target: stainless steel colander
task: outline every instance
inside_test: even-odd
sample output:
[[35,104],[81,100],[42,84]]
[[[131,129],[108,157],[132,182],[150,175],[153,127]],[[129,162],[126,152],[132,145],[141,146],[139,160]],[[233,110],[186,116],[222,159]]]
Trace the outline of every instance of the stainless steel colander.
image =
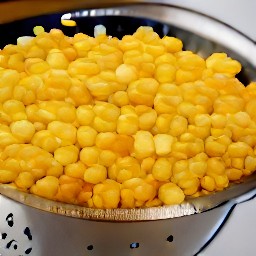
[[[188,256],[196,255],[211,241],[223,224],[236,204],[253,198],[256,194],[256,175],[251,175],[238,184],[234,184],[224,191],[200,198],[189,198],[181,205],[157,207],[156,208],[136,209],[97,210],[55,202],[32,195],[16,191],[5,185],[0,185],[0,256],[19,256],[23,255],[46,256],[151,256],[165,256],[169,255]],[[214,52],[223,51],[241,62],[244,67],[240,75],[239,79],[246,84],[252,80],[256,80],[256,47],[254,42],[236,30],[204,15],[181,8],[163,4],[141,1],[132,1],[131,5],[127,1],[125,6],[118,6],[115,1],[103,1],[109,7],[100,8],[91,1],[87,7],[80,1],[74,1],[73,7],[80,9],[71,11],[71,17],[77,21],[78,26],[75,30],[67,29],[66,33],[74,33],[80,31],[90,34],[94,25],[101,24],[106,25],[108,34],[116,36],[133,32],[139,25],[150,25],[161,35],[173,35],[183,40],[186,50],[191,50],[205,57]],[[9,39],[24,35],[24,31],[32,31],[33,26],[42,25],[48,28],[62,26],[58,22],[64,13],[55,13],[0,25],[0,33],[16,28],[15,33],[10,33]],[[57,10],[56,6],[49,5],[49,11]],[[84,5],[86,9],[81,9]]]

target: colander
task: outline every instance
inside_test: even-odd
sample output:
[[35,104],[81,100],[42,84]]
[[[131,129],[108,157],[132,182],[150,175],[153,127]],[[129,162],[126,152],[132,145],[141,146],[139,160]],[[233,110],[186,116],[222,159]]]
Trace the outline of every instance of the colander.
[[[0,256],[23,256],[27,255],[42,256],[158,256],[189,256],[196,255],[206,247],[219,231],[236,205],[252,198],[256,195],[256,175],[254,174],[233,185],[221,192],[198,198],[187,198],[185,202],[179,205],[137,209],[121,209],[109,210],[93,209],[55,202],[15,190],[6,185],[0,185]],[[182,40],[186,50],[191,50],[205,57],[214,52],[224,51],[242,63],[243,69],[238,78],[245,84],[252,80],[256,80],[256,47],[253,41],[234,29],[218,21],[199,13],[165,4],[141,1],[130,3],[126,1],[126,6],[118,6],[115,2],[108,1],[108,7],[101,8],[95,5],[90,1],[90,8],[74,10],[70,11],[68,16],[75,20],[78,26],[74,28],[66,28],[61,26],[61,17],[67,17],[66,13],[52,13],[0,25],[0,34],[4,33],[7,41],[1,44],[14,43],[18,36],[29,35],[35,25],[43,25],[47,30],[54,27],[63,29],[66,34],[73,34],[80,31],[92,35],[94,26],[100,24],[106,25],[108,35],[120,37],[125,34],[132,33],[141,25],[152,26],[160,36],[167,35],[176,36]],[[79,8],[83,7],[81,0]],[[49,11],[53,10],[49,4]]]

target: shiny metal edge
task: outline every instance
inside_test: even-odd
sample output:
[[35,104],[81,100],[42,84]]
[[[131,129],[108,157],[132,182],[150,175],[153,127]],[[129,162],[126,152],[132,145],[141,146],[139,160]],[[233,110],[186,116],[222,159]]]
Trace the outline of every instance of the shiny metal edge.
[[[169,219],[186,216],[207,211],[227,202],[232,205],[249,199],[256,195],[256,173],[246,178],[239,184],[233,184],[229,187],[226,190],[209,195],[195,198],[189,198],[183,203],[179,205],[175,205],[145,208],[123,209],[96,209],[73,205],[54,201],[39,197],[38,196],[20,191],[8,185],[0,184],[0,194],[28,206],[48,212],[70,217],[90,220],[111,221],[119,221],[121,222],[154,220]],[[238,200],[241,195],[242,200]]]

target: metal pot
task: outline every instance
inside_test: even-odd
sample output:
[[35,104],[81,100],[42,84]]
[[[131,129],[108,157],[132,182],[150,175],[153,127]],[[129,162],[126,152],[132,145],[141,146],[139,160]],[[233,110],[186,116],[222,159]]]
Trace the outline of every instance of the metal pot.
[[[234,184],[224,191],[200,198],[188,199],[180,205],[141,209],[126,209],[104,210],[92,209],[55,202],[32,195],[16,191],[5,185],[0,185],[0,236],[0,255],[6,256],[19,255],[53,256],[57,255],[68,256],[72,255],[83,256],[113,256],[140,255],[155,256],[176,255],[189,256],[198,254],[214,237],[225,221],[236,204],[250,199],[256,195],[256,176],[252,175],[243,180],[240,184]],[[7,40],[15,39],[19,36],[31,33],[34,25],[42,25],[46,28],[59,27],[67,33],[84,32],[92,35],[92,28],[98,24],[106,25],[108,34],[115,36],[120,36],[124,33],[132,33],[139,25],[150,25],[161,35],[167,34],[181,38],[187,50],[191,50],[205,57],[213,52],[222,51],[226,52],[232,57],[240,61],[244,67],[238,78],[245,84],[252,80],[256,80],[256,48],[254,42],[234,29],[204,15],[181,8],[174,7],[167,4],[147,3],[138,1],[119,7],[114,0],[111,7],[88,9],[71,12],[71,17],[76,20],[78,25],[74,30],[61,27],[60,19],[64,13],[49,14],[3,24],[0,27],[0,33],[5,32]],[[75,1],[72,8],[81,7],[81,1]],[[47,11],[58,10],[49,4]],[[71,7],[65,0],[63,10]],[[90,0],[88,7],[97,7]],[[103,1],[105,5],[111,5],[111,1]],[[34,10],[30,15],[39,13]],[[29,16],[25,14],[17,18]],[[7,15],[3,20],[7,21]]]

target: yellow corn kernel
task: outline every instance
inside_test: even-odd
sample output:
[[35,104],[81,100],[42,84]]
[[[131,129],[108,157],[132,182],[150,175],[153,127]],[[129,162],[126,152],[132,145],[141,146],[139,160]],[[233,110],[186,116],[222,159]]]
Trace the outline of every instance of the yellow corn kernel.
[[154,199],[156,192],[155,188],[151,185],[146,183],[147,182],[143,182],[141,185],[137,186],[134,190],[134,197],[136,200],[144,202],[147,201]]
[[93,110],[93,107],[89,105],[81,105],[83,106],[79,106],[76,111],[77,119],[80,125],[85,125],[83,126],[90,125],[92,123],[95,116],[95,114]]
[[54,199],[54,198],[57,193],[59,185],[59,179],[53,176],[47,176],[37,181],[30,189],[30,191],[34,194],[50,199]]
[[199,179],[195,177],[194,178],[186,179],[181,179],[178,183],[179,187],[182,189],[183,189],[184,194],[187,195],[191,195],[195,194],[198,190],[200,183]]
[[134,144],[134,153],[136,157],[136,158],[141,159],[152,156],[155,152],[155,147],[153,137],[151,133],[147,131],[138,131],[134,136],[135,139]]
[[154,136],[154,140],[155,146],[156,154],[160,156],[165,156],[172,152],[172,144],[174,140],[174,137],[170,135],[166,134],[158,134]]
[[169,180],[172,175],[172,164],[170,160],[166,158],[158,158],[155,162],[153,167],[152,169],[152,173],[155,179],[161,181],[165,181]]
[[155,59],[155,65],[157,66],[161,64],[166,63],[171,64],[175,66],[176,64],[176,56],[175,58],[174,54],[170,53],[166,53],[162,55],[161,55]]
[[116,78],[119,83],[129,84],[130,83],[136,80],[137,80],[138,76],[137,71],[135,67],[135,66],[127,64],[121,64],[116,70]]
[[160,186],[158,193],[158,196],[161,201],[165,204],[168,205],[179,204],[184,201],[185,196],[181,188],[180,188],[175,184],[170,182]]
[[98,163],[98,162],[100,151],[97,147],[84,147],[80,152],[80,158],[81,162],[88,166],[91,166]]
[[52,134],[60,139],[61,139],[61,146],[63,146],[74,145],[76,142],[76,136],[77,130],[74,125],[71,124],[58,121],[53,121],[49,123],[47,128]]
[[217,141],[213,141],[207,140],[205,142],[205,151],[208,155],[208,156],[212,157],[216,157],[224,155],[224,154],[226,151],[226,146],[222,144]]
[[233,95],[228,95],[228,94],[226,95],[222,95],[218,97],[215,101],[213,106],[214,110],[215,113],[220,114],[233,114],[243,110],[244,108],[245,102],[241,97]]
[[221,175],[225,173],[225,165],[222,159],[218,157],[212,157],[208,159],[207,164],[207,175],[211,176],[211,174],[216,174]]
[[3,110],[10,116],[13,121],[17,121],[27,119],[27,116],[25,112],[25,107],[23,103],[19,101],[15,100],[8,100],[3,103]]
[[123,39],[119,41],[119,47],[124,51],[126,51],[134,49],[140,48],[142,45],[141,41],[135,38],[134,36],[130,35],[126,35],[121,38]]
[[145,157],[142,161],[141,166],[141,170],[145,172],[145,173],[149,173],[149,175],[152,171],[153,166],[155,162],[155,159],[150,157],[146,158]]
[[31,187],[35,182],[33,175],[29,172],[21,172],[15,180],[15,184],[18,185],[16,186],[22,189],[27,189]]
[[89,147],[94,145],[96,139],[97,133],[92,127],[88,126],[80,126],[77,131],[77,141],[82,148],[85,147]]
[[121,207],[124,208],[134,208],[135,206],[134,192],[130,189],[122,189],[121,192]]
[[30,122],[26,120],[21,120],[11,123],[10,128],[13,135],[24,143],[29,143],[35,132],[35,128],[33,124]]
[[162,40],[163,43],[167,51],[171,53],[175,53],[181,51],[183,46],[183,44],[181,40],[177,38],[174,37],[164,36]]
[[47,130],[42,130],[35,133],[31,141],[32,144],[36,146],[40,147],[45,150],[52,153],[61,145],[61,140],[55,136],[49,131]]
[[105,167],[109,167],[113,165],[116,159],[116,154],[110,150],[103,150],[100,152],[99,159],[99,164],[105,166]]
[[44,29],[42,26],[35,26],[33,29],[33,31],[36,36],[46,31]]
[[139,127],[139,119],[137,115],[131,114],[121,114],[118,119],[117,124],[117,131],[119,134],[132,135],[136,133],[138,131]]
[[25,71],[29,74],[42,74],[48,71],[50,68],[49,64],[45,61],[39,58],[29,58],[25,60],[25,67],[24,65]]
[[188,122],[186,118],[180,115],[175,115],[171,120],[169,128],[169,132],[171,135],[176,137],[179,136],[187,131],[188,126]]
[[17,177],[19,173],[15,171],[10,170],[0,169],[0,183],[9,183],[14,181]]
[[231,143],[228,147],[227,151],[230,157],[237,158],[245,157],[247,156],[250,149],[250,146],[248,145],[244,142],[235,142]]
[[104,181],[107,177],[107,171],[105,167],[101,165],[97,164],[95,164],[85,170],[84,175],[84,179],[85,181],[93,184],[97,184]]
[[126,156],[128,157],[118,158],[116,161],[110,168],[109,166],[108,175],[111,179],[116,180],[120,183],[121,183],[135,177],[140,177],[141,175],[141,170],[140,165],[137,159],[133,158],[134,157]]
[[49,51],[47,57],[46,56],[46,61],[50,66],[51,68],[58,69],[67,69],[69,65],[69,62],[64,54],[58,49],[53,49]]
[[229,180],[232,181],[238,180],[242,177],[243,173],[243,171],[241,169],[231,168],[226,170],[226,174]]
[[155,110],[151,108],[145,106],[139,105],[137,106],[136,107],[136,112],[139,116],[139,128],[142,130],[149,130],[153,127],[155,123],[157,118],[157,114]]
[[211,192],[215,190],[216,186],[214,178],[210,176],[204,176],[201,180],[201,184],[202,188],[206,190]]
[[54,176],[58,178],[59,177],[63,174],[63,167],[59,162],[54,159],[52,159],[50,165],[47,170],[46,175],[47,176]]
[[256,170],[256,157],[254,156],[246,156],[245,159],[245,167],[244,174],[247,175],[251,174],[252,173]]
[[116,134],[111,132],[107,132],[103,133],[99,133],[97,134],[95,144],[98,148],[103,149],[110,149],[113,145],[115,142],[117,138]]
[[[110,209],[117,208],[120,201],[120,187],[118,183],[114,181],[107,179],[101,184],[96,184],[93,189],[94,194],[93,199],[94,202],[94,196],[98,196],[101,202],[102,202],[102,207],[100,208],[106,209]],[[97,188],[100,187],[99,189]]]
[[179,87],[173,84],[165,83],[166,84],[161,84],[158,89],[157,93],[154,99],[154,107],[157,113],[159,114],[163,113],[164,114],[171,114],[176,113],[176,109],[178,105],[183,101],[182,96]]
[[208,57],[206,61],[207,68],[209,68],[213,70],[214,72],[219,73],[229,74],[233,76],[240,72],[241,68],[241,64],[237,61],[232,59],[226,56],[228,55],[224,53],[215,53]]
[[109,103],[115,104],[116,106],[121,107],[129,104],[129,99],[128,95],[126,91],[118,91],[116,92],[108,98]]
[[24,70],[24,58],[23,54],[19,53],[15,53],[15,54],[10,55],[8,62],[8,66],[10,69],[17,70],[19,72],[23,72]]
[[75,182],[74,183],[62,184],[61,183],[60,188],[57,195],[56,196],[56,200],[62,201],[73,204],[77,204],[77,199],[76,199],[81,191],[82,191],[82,187],[79,183]]
[[58,162],[64,166],[71,164],[76,162],[78,158],[78,155],[79,151],[77,147],[73,145],[69,145],[69,146],[60,147],[54,151],[54,157]]
[[151,107],[153,106],[154,102],[154,98],[156,94],[159,85],[157,81],[155,79],[151,78],[140,78],[140,79],[133,82],[129,84],[127,91],[130,100],[133,104],[138,105],[145,105]]
[[229,182],[228,178],[226,174],[222,175],[216,175],[214,176],[215,182],[216,185],[218,190],[221,190],[227,187],[229,183]]
[[86,170],[86,166],[80,161],[66,165],[64,171],[65,175],[75,178],[83,179],[85,170]]
[[239,169],[243,169],[244,167],[244,158],[231,158],[231,166],[234,168]]
[[155,76],[156,80],[160,83],[170,83],[174,81],[175,80],[176,70],[175,66],[171,65],[173,64],[163,63],[158,65],[155,72]]

